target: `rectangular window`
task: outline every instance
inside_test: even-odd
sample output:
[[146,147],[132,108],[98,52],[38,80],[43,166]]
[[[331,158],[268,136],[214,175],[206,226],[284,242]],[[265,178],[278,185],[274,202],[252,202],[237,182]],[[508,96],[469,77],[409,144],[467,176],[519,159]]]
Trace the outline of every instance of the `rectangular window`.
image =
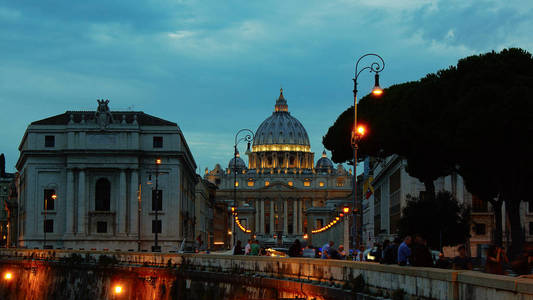
[[324,187],[325,185],[325,183],[324,182],[320,182],[319,185],[320,187]]
[[53,228],[54,220],[47,219],[49,220],[44,220],[44,232],[48,233],[52,233],[53,232]]
[[265,181],[265,186],[269,186],[269,181]]
[[43,204],[44,206],[44,210],[54,210],[54,205],[55,205],[54,201],[55,195],[55,190],[53,189],[45,189],[44,192],[44,200]]
[[251,187],[255,186],[254,185],[254,181],[253,180],[249,180],[248,182],[248,186]]
[[55,145],[55,136],[51,136],[53,135],[49,136],[45,136],[45,147],[54,147]]
[[289,181],[288,184],[289,186],[293,186],[293,182],[291,181]]
[[323,227],[323,219],[316,219],[316,227],[314,228],[318,229]]
[[474,226],[474,230],[476,235],[485,235],[486,233],[486,225],[482,223],[476,223]]
[[97,233],[107,233],[107,222],[103,221],[98,221],[97,224]]
[[162,148],[163,146],[163,137],[159,136],[154,136],[153,139],[153,148]]
[[161,220],[152,220],[152,233],[161,233],[162,231],[162,224]]
[[163,197],[162,190],[152,190],[152,211],[158,211],[162,210],[162,205]]
[[472,195],[472,212],[487,212],[488,210],[488,204],[486,201],[482,201],[481,199],[474,195]]
[[309,181],[304,181],[304,186],[306,187],[310,187],[310,183],[312,182]]

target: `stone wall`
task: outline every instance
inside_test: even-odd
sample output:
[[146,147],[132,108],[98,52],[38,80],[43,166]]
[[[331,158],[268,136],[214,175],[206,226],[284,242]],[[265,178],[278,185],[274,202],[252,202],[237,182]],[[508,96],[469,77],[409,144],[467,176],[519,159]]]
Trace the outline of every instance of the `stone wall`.
[[[138,269],[158,269],[157,272],[172,272],[172,276],[184,279],[189,287],[207,291],[206,282],[218,282],[217,289],[232,291],[224,294],[227,299],[239,289],[245,295],[255,295],[255,299],[267,299],[274,296],[283,296],[325,299],[353,299],[355,293],[360,293],[390,297],[404,294],[405,298],[444,299],[533,299],[533,279],[528,279],[494,275],[471,271],[444,270],[431,268],[404,267],[362,262],[297,258],[282,258],[239,256],[208,254],[165,254],[114,252],[92,252],[59,250],[51,251],[38,250],[2,249],[0,253],[1,272],[11,265],[22,262],[26,263],[64,261],[69,259],[75,254],[85,257],[89,256],[97,262],[101,256],[113,257],[113,268],[120,268],[124,274],[139,273]],[[112,280],[107,277],[101,284],[107,292]],[[172,291],[172,284],[164,288]],[[76,279],[74,274],[70,280],[75,283]],[[140,277],[136,275],[129,276],[133,278]],[[166,282],[173,281],[167,278]]]

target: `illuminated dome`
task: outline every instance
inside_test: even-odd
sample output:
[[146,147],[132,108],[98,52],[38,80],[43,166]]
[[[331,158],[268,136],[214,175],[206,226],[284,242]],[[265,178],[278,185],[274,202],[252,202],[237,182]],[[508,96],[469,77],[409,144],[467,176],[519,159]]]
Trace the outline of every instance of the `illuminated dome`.
[[246,169],[246,167],[245,163],[241,157],[240,159],[240,154],[237,152],[236,158],[232,158],[229,163],[228,166],[229,169],[232,170],[234,169],[235,161],[236,163],[236,168],[237,170],[241,170]]
[[288,112],[287,102],[283,95],[283,89],[280,89],[280,95],[276,102],[275,109],[272,115],[263,121],[256,131],[252,149],[254,152],[263,151],[287,151],[310,152],[310,144],[308,135],[302,124]]
[[317,161],[315,169],[317,169],[317,171],[326,171],[334,168],[332,161],[327,157],[325,150],[324,150],[322,154],[322,157]]

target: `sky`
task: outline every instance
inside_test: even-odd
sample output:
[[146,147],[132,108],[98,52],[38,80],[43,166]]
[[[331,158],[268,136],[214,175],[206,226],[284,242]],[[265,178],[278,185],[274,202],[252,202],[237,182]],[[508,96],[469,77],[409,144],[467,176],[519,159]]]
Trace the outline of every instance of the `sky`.
[[[0,153],[5,153],[7,172],[15,171],[19,144],[29,123],[70,110],[96,110],[96,99],[110,99],[110,110],[130,110],[141,111],[178,123],[194,156],[200,174],[208,166],[211,170],[217,162],[226,167],[231,158],[235,132],[242,128],[256,129],[272,112],[281,86],[288,102],[289,110],[306,128],[317,160],[323,149],[322,138],[341,112],[353,104],[352,83],[355,61],[365,53],[378,53],[385,59],[385,68],[381,74],[381,85],[385,86],[419,79],[428,74],[455,64],[462,57],[516,46],[533,53],[533,1],[450,0],[446,1],[409,0],[247,1],[188,1],[184,0],[124,1],[0,1]],[[373,75],[364,73],[359,78],[360,96],[367,94],[373,86]]]

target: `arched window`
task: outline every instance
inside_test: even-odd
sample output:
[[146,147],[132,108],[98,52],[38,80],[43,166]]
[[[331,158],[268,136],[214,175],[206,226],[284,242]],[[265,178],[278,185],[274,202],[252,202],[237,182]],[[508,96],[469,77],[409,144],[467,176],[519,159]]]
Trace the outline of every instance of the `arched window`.
[[100,178],[96,183],[95,188],[95,210],[98,211],[110,211],[110,182],[106,179],[104,178]]

